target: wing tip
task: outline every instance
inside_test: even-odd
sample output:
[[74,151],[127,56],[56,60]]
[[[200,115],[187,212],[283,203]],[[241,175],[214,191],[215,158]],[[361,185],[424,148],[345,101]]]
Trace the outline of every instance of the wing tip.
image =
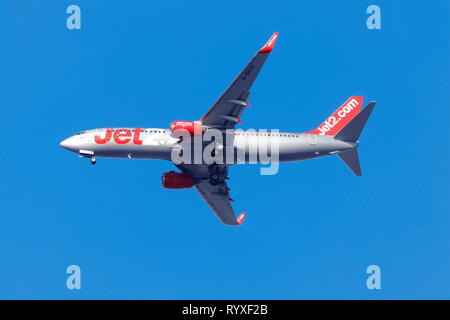
[[264,46],[259,51],[259,53],[270,53],[273,49],[276,43],[277,38],[279,34],[279,32],[275,32],[270,38]]
[[237,224],[240,225],[243,223],[246,213],[241,213],[237,219]]

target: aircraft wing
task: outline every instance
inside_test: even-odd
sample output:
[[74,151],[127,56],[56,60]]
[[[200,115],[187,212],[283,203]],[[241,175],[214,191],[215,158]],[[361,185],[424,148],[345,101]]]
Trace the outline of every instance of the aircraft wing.
[[225,91],[206,113],[201,119],[203,125],[209,126],[222,129],[232,129],[236,124],[241,122],[240,118],[244,108],[249,105],[248,100],[250,93],[249,91],[253,83],[274,46],[279,32],[275,32],[263,48],[259,50],[246,66],[233,81]]
[[230,201],[234,201],[230,198],[229,189],[226,182],[228,169],[225,165],[216,165],[214,169],[218,177],[218,183],[214,185],[210,183],[209,179],[210,175],[211,167],[207,165],[184,165],[177,165],[178,168],[184,172],[189,174],[199,181],[199,182],[195,184],[195,188],[211,209],[224,224],[229,225],[240,225],[245,217],[245,213],[242,213],[239,217],[235,217],[235,213],[231,205]]
[[237,219],[231,204],[226,185],[226,182],[222,185],[211,185],[209,181],[203,181],[194,186],[196,189],[211,209],[225,225],[240,225],[245,215],[243,212]]

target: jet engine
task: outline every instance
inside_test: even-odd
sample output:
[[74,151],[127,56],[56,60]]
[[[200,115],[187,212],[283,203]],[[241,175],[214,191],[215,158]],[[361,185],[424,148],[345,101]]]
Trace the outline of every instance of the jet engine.
[[171,132],[172,130],[172,135],[177,131],[179,131],[184,130],[188,132],[192,135],[197,135],[202,133],[202,123],[198,121],[193,122],[187,121],[174,121],[170,123]]
[[167,172],[162,175],[162,184],[164,188],[169,189],[180,189],[189,188],[193,187],[193,178],[191,175],[179,172],[171,171]]

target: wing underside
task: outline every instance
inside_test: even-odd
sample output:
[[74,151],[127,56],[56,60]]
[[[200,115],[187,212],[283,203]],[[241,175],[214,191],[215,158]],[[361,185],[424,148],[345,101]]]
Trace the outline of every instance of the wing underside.
[[201,119],[203,125],[217,128],[228,129],[234,128],[236,124],[241,122],[240,118],[243,111],[246,106],[249,106],[248,101],[250,93],[249,91],[252,85],[273,48],[279,33],[275,32],[263,48],[257,52],[244,69],[243,69],[219,98],[210,108]]
[[[177,167],[182,171],[192,176],[196,181],[195,188],[200,195],[210,208],[225,225],[240,225],[242,222],[245,214],[242,214],[237,218],[231,203],[232,200],[229,193],[229,189],[226,182],[228,169],[225,165],[212,165],[199,164],[197,165],[178,165]],[[211,176],[215,175],[214,184],[211,181]]]
[[217,185],[215,186],[211,185],[209,181],[204,181],[197,184],[195,188],[211,209],[224,224],[229,225],[239,225],[238,219],[236,217],[233,209],[230,202],[228,192],[226,189],[226,185]]

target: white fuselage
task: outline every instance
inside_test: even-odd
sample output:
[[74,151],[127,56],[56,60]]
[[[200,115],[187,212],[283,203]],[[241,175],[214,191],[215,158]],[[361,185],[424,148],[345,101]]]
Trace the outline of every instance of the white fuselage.
[[[172,133],[170,129],[150,128],[103,128],[84,131],[68,138],[61,142],[62,147],[83,156],[90,157],[145,159],[173,160],[173,151],[180,148],[180,139],[172,137]],[[225,150],[233,150],[232,163],[226,162],[230,164],[252,162],[267,162],[267,159],[261,159],[261,154],[267,154],[273,156],[277,153],[278,157],[272,157],[271,161],[283,162],[296,161],[321,157],[357,147],[357,143],[341,141],[325,135],[279,132],[234,131],[230,139],[220,143],[220,147],[224,146]],[[203,143],[202,150],[211,141]]]

